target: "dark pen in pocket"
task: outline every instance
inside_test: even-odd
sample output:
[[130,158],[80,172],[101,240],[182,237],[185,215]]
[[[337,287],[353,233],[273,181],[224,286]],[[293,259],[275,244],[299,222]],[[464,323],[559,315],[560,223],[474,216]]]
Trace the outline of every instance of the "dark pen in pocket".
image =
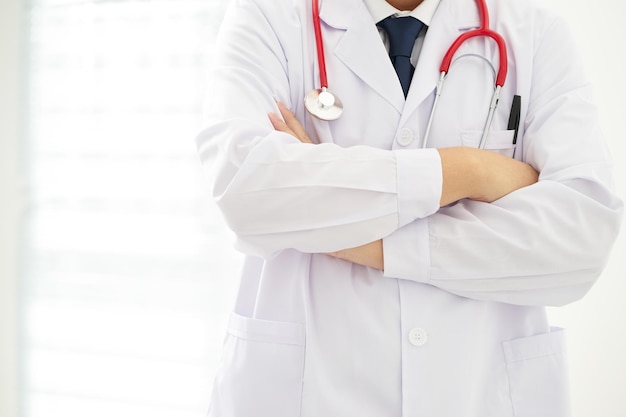
[[[521,96],[517,95],[514,95],[508,122],[507,130],[514,130],[512,145],[516,145],[520,122],[521,104]],[[514,147],[513,156],[515,158],[515,151],[516,147]]]

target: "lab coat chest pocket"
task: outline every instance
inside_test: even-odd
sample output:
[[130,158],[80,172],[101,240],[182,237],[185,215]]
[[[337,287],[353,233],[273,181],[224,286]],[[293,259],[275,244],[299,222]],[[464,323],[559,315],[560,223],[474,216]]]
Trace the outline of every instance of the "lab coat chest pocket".
[[[516,144],[513,144],[514,130],[492,130],[489,131],[485,142],[484,149],[496,152],[508,157],[513,157]],[[461,133],[461,138],[463,146],[478,148],[482,134],[482,131],[465,131]]]
[[510,393],[515,417],[567,417],[571,416],[569,401],[568,377],[565,350],[564,330],[556,328],[552,328],[550,333],[542,334],[508,341],[503,343],[505,357],[510,387]]
[[220,369],[216,377],[209,416],[214,417],[230,416],[235,417],[290,417],[299,416],[302,391],[305,335],[304,325],[298,323],[282,322],[253,319],[233,313],[230,320]]

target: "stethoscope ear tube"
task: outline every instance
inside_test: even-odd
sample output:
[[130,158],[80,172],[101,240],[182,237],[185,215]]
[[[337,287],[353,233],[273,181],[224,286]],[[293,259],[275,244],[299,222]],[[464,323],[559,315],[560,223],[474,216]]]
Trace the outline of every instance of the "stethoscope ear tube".
[[508,63],[506,43],[501,35],[488,28],[481,28],[475,30],[469,31],[461,35],[454,41],[445,54],[440,67],[440,72],[447,74],[451,65],[453,57],[461,45],[467,40],[474,37],[490,37],[495,41],[498,47],[499,57],[499,66],[495,82],[496,85],[502,87],[506,79],[508,70]]
[[445,80],[446,72],[441,72],[439,80],[437,84],[433,106],[430,113],[422,146],[423,148],[427,148],[428,140],[430,136],[430,132],[432,125],[435,113],[436,113],[436,108],[440,98]]
[[508,61],[506,43],[503,37],[498,33],[490,29],[489,24],[489,14],[485,0],[476,0],[481,21],[480,28],[463,33],[451,44],[443,58],[440,68],[440,78],[436,90],[436,94],[429,118],[422,147],[426,148],[430,134],[436,108],[441,95],[446,76],[447,76],[455,54],[462,44],[467,40],[474,37],[490,37],[496,42],[499,54],[499,67],[495,79],[495,88],[491,100],[488,114],[479,144],[479,148],[482,149],[486,146],[486,140],[491,127],[495,110],[499,101],[499,97],[501,89],[505,82],[508,70]]
[[492,96],[488,115],[483,128],[483,132],[480,140],[478,148],[480,149],[484,149],[486,142],[487,137],[490,130],[496,108],[499,101],[499,98],[501,87],[500,85],[497,85]]

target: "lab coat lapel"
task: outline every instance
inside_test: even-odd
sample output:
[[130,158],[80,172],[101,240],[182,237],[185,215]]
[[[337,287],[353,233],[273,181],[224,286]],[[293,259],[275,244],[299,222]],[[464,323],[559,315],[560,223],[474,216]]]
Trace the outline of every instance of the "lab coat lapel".
[[[377,29],[368,11],[362,1],[344,1],[334,0],[322,2],[320,13],[322,21],[333,28],[345,30],[344,34],[335,45],[329,45],[333,54],[355,74],[387,101],[401,114],[405,105],[405,101],[399,81],[387,52],[384,47]],[[329,84],[333,82],[329,73]],[[328,86],[332,91],[332,85]]]
[[440,67],[442,59],[452,42],[466,29],[479,27],[479,20],[476,5],[473,0],[441,0],[437,10],[431,22],[417,64],[406,103],[403,119],[409,117],[434,91],[440,76]]

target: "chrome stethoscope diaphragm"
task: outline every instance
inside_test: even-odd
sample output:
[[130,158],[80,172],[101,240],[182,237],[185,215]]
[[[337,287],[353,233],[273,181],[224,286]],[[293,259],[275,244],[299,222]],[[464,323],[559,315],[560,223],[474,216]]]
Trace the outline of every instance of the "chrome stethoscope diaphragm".
[[316,89],[309,92],[305,98],[305,105],[310,114],[322,120],[330,121],[339,118],[343,111],[343,106],[339,98],[324,87],[320,89]]

